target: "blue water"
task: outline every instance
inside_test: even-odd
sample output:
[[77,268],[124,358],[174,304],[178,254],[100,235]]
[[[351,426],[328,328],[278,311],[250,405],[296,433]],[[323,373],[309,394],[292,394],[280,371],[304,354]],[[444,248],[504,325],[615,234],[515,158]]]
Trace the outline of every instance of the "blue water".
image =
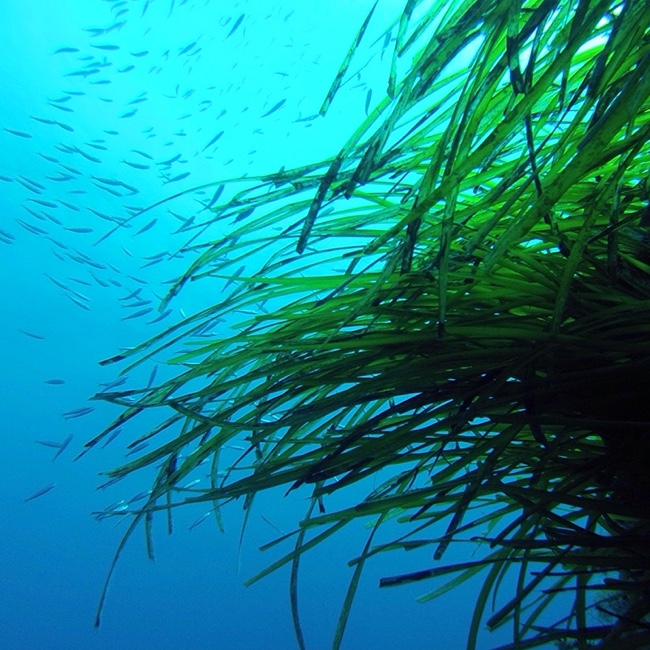
[[[118,414],[118,408],[88,398],[118,377],[119,368],[97,364],[211,302],[203,291],[181,291],[164,322],[151,323],[159,313],[135,314],[157,304],[167,285],[185,269],[192,257],[158,256],[180,249],[188,234],[177,232],[223,181],[321,160],[336,153],[365,114],[370,88],[378,97],[385,82],[374,59],[334,102],[325,120],[296,121],[316,114],[342,59],[371,4],[371,0],[216,1],[4,0],[0,5],[2,101],[0,105],[0,245],[2,396],[0,403],[0,482],[4,499],[1,515],[0,647],[8,649],[173,648],[295,648],[288,598],[288,569],[283,569],[246,589],[242,583],[279,557],[279,551],[258,552],[258,547],[294,525],[307,508],[304,496],[267,495],[258,499],[240,550],[241,503],[224,508],[225,534],[209,520],[189,529],[205,509],[178,511],[173,536],[168,536],[161,521],[154,526],[155,563],[147,559],[143,531],[137,531],[123,553],[112,580],[99,631],[92,624],[107,569],[127,524],[122,516],[93,516],[147,488],[149,476],[133,477],[103,490],[101,472],[125,462],[126,445],[145,429],[127,430],[105,448],[94,449],[75,462],[84,445]],[[343,648],[462,648],[478,582],[431,603],[417,604],[415,598],[438,585],[378,590],[378,578],[434,564],[429,555],[390,554],[368,563],[345,636]],[[303,559],[301,610],[308,649],[329,648],[351,572],[345,562],[361,551],[369,530],[356,523]],[[371,47],[403,4],[386,0],[378,5],[359,67],[371,58]],[[98,243],[118,222],[174,193],[211,182],[202,192],[150,210]],[[150,363],[128,375],[133,385],[142,385],[153,369]],[[42,442],[62,443],[72,433],[71,442],[53,462],[57,449]],[[69,413],[89,406],[95,410],[77,418]],[[54,484],[52,489],[25,503],[26,498]],[[504,635],[490,637],[489,646],[505,641]],[[226,184],[224,199],[236,191]]]

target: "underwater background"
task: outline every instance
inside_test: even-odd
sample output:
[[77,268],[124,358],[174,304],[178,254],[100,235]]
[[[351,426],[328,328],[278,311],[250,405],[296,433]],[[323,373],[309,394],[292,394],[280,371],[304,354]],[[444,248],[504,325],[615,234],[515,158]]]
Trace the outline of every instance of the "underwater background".
[[[313,119],[356,32],[374,2],[366,0],[223,1],[219,0],[33,0],[6,0],[0,4],[2,102],[0,106],[0,249],[2,309],[0,315],[3,396],[0,405],[2,507],[0,641],[2,648],[295,648],[288,593],[289,569],[280,570],[247,588],[242,583],[274,559],[257,549],[301,517],[306,503],[298,496],[258,497],[240,548],[241,503],[224,507],[225,534],[203,516],[205,508],[180,508],[171,537],[160,525],[155,531],[155,563],[146,558],[144,535],[136,533],[123,552],[110,586],[100,629],[92,625],[109,564],[125,529],[124,516],[149,484],[132,477],[105,488],[100,472],[124,463],[134,432],[78,457],[87,442],[118,414],[114,406],[87,398],[121,384],[117,369],[97,363],[211,303],[206,285],[182,292],[161,315],[156,308],[170,281],[182,274],[192,257],[175,253],[191,236],[192,215],[207,207],[217,192],[232,196],[234,189],[225,181],[322,160],[339,148],[384,90],[379,37],[404,3],[380,0],[370,28],[367,63],[340,94],[325,119]],[[421,586],[378,590],[378,578],[388,572],[380,561],[367,563],[342,646],[346,648],[463,648],[478,581],[471,581],[434,603],[416,604]],[[355,523],[303,559],[300,589],[303,624],[308,648],[328,648],[351,573],[346,561],[361,550],[368,531]],[[127,378],[142,386],[165,373],[154,361]],[[204,185],[198,192],[140,214],[141,210],[179,192]],[[390,573],[417,568],[406,554]],[[485,647],[499,644],[499,633],[491,635]],[[215,323],[215,336],[229,323]]]

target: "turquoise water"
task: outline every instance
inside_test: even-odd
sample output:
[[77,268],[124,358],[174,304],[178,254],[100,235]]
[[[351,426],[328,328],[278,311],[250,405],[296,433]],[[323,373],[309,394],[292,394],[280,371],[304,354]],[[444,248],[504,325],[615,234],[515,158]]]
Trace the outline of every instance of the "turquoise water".
[[[148,487],[146,475],[98,490],[105,481],[98,473],[123,463],[138,430],[132,429],[75,461],[85,444],[120,412],[114,407],[88,397],[115,384],[120,368],[97,364],[210,303],[209,287],[181,292],[162,318],[156,307],[168,284],[192,261],[190,254],[175,254],[190,237],[192,221],[223,186],[223,199],[233,196],[236,184],[227,181],[317,161],[335,153],[382,92],[381,36],[403,3],[385,1],[378,5],[357,74],[339,95],[325,118],[313,119],[353,37],[373,3],[365,0],[296,1],[138,0],[111,2],[96,0],[6,0],[0,6],[3,99],[0,109],[0,249],[3,308],[0,313],[3,384],[1,408],[2,556],[3,578],[0,584],[0,645],[4,648],[295,648],[288,598],[288,570],[282,570],[247,589],[241,583],[278,557],[256,549],[296,523],[306,508],[304,500],[275,494],[258,500],[240,551],[241,509],[237,503],[224,510],[226,533],[220,533],[201,508],[178,512],[172,537],[161,523],[155,527],[155,563],[147,560],[143,532],[137,532],[126,548],[111,583],[99,631],[93,627],[99,595],[134,496]],[[378,577],[423,568],[422,557],[393,556],[368,564],[345,636],[344,648],[462,648],[477,584],[434,603],[416,604],[415,597],[435,587],[431,585],[379,591]],[[303,561],[301,608],[308,649],[329,647],[351,572],[345,563],[362,549],[367,531],[361,526],[346,531]],[[139,386],[166,373],[154,361],[129,375],[126,386]],[[178,192],[201,186],[197,192],[141,213],[146,208]],[[217,237],[229,224],[216,224],[209,235]]]

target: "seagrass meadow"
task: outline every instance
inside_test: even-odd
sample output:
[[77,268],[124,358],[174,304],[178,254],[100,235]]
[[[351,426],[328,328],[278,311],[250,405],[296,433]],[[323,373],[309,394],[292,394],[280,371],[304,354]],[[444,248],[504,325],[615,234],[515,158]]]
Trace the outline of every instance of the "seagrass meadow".
[[[473,617],[467,621],[467,648],[475,648],[481,628],[512,630],[509,648],[650,648],[650,451],[648,401],[650,374],[650,8],[644,0],[480,0],[441,2],[423,9],[417,0],[407,0],[384,35],[384,55],[388,63],[384,94],[331,158],[261,176],[228,180],[235,195],[220,201],[222,179],[180,194],[213,187],[216,195],[196,221],[182,252],[192,260],[159,305],[162,313],[182,292],[204,287],[211,304],[141,344],[104,361],[126,371],[164,356],[169,378],[138,389],[104,391],[95,397],[123,406],[115,421],[85,445],[88,452],[123,424],[146,413],[160,419],[130,445],[150,442],[145,453],[105,474],[109,482],[156,468],[151,491],[132,517],[108,576],[135,530],[142,528],[152,553],[152,521],[171,522],[178,508],[203,502],[219,527],[221,506],[239,498],[247,518],[259,494],[273,489],[309,495],[305,516],[275,542],[285,552],[252,582],[285,565],[291,566],[290,599],[298,648],[306,647],[300,622],[298,576],[302,557],[350,525],[367,525],[367,543],[350,555],[351,578],[331,647],[340,648],[363,568],[371,558],[385,569],[380,589],[419,581],[422,601],[433,600],[480,574]],[[372,10],[360,27],[315,119],[324,116],[355,69],[355,56],[373,17]],[[391,571],[392,556],[406,550],[420,552],[421,570],[398,574]],[[464,562],[446,562],[450,548],[469,540],[482,543]],[[182,489],[201,465],[210,467],[210,487]],[[211,337],[202,335],[221,319],[232,325]],[[209,290],[215,281],[228,282],[223,292]],[[548,617],[560,601],[563,615]],[[362,487],[364,498],[345,501]],[[386,526],[393,536],[379,540]]]

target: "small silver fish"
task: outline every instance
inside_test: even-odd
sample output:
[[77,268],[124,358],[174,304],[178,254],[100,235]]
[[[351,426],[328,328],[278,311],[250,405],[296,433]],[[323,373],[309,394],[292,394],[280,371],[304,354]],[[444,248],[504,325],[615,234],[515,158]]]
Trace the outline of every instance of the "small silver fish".
[[24,499],[25,503],[32,500],[42,496],[52,490],[56,485],[56,483],[51,483],[38,490],[34,493],[28,497]]

